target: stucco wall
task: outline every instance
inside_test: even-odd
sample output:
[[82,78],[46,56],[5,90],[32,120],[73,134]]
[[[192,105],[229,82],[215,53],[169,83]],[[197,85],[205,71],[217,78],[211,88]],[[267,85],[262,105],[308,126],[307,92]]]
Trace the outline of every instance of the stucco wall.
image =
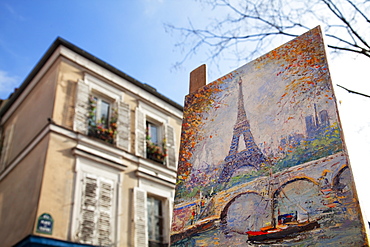
[[32,151],[5,177],[0,182],[0,242],[3,247],[11,246],[30,234],[31,234],[33,229],[40,192],[46,149],[48,144],[48,138],[46,137],[38,143]]
[[55,63],[51,68],[41,79],[19,106],[5,124],[5,130],[10,124],[14,123],[14,127],[13,134],[8,151],[8,156],[6,164],[9,164],[29,143],[48,123],[48,118],[51,118],[54,101],[55,85],[58,66]]
[[[50,133],[50,140],[45,162],[45,169],[42,184],[41,195],[39,205],[37,212],[37,217],[44,213],[48,213],[53,217],[54,223],[53,232],[51,237],[64,240],[68,239],[68,229],[70,226],[71,212],[73,200],[74,172],[75,159],[72,153],[72,148],[77,144],[74,140],[55,133]],[[39,235],[36,231],[36,223],[35,225],[34,234]]]
[[57,78],[57,86],[54,111],[53,116],[54,122],[67,128],[73,129],[73,122],[75,107],[76,86],[79,79],[83,79],[84,75],[82,70],[72,64],[68,60],[64,59],[59,59],[60,64],[59,67],[59,72]]

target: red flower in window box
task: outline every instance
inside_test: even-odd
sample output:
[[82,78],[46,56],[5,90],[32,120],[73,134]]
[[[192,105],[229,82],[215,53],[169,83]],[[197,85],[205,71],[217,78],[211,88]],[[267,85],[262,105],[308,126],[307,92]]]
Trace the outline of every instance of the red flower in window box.
[[113,109],[109,120],[109,124],[108,125],[101,120],[96,120],[96,111],[97,103],[96,99],[92,96],[90,96],[89,100],[89,104],[88,127],[88,135],[109,143],[114,145],[117,133],[117,125],[118,113],[117,109]]

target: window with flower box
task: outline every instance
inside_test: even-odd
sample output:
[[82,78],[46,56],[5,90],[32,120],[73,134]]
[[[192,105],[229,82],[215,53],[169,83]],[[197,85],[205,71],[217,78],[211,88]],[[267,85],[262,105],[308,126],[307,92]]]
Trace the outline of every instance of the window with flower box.
[[77,83],[74,128],[77,132],[102,140],[108,143],[113,144],[130,152],[130,105],[122,101],[123,93],[118,90],[91,76],[86,76],[86,80],[79,80]]
[[99,139],[109,143],[114,144],[116,139],[117,131],[117,127],[118,113],[116,108],[112,107],[112,102],[103,98],[94,95],[90,95],[89,100],[89,105],[88,128],[88,135]]
[[157,110],[145,104],[140,104],[140,106],[136,108],[135,115],[136,113],[136,126],[135,149],[138,156],[149,159],[173,169],[176,169],[176,156],[175,141],[174,130],[172,126],[168,124],[168,116]]
[[165,138],[164,137],[161,141],[161,131],[162,133],[160,126],[148,121],[146,123],[146,155],[148,159],[155,161],[162,164],[165,164],[165,159],[167,155],[166,142]]

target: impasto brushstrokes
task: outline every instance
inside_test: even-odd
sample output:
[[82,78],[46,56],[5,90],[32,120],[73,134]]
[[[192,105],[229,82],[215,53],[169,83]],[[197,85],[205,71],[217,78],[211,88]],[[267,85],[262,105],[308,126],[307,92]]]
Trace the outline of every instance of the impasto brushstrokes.
[[320,28],[318,27],[211,83],[186,97],[179,160],[179,164],[171,238],[172,246],[359,246],[366,245],[366,237],[347,156],[343,141]]

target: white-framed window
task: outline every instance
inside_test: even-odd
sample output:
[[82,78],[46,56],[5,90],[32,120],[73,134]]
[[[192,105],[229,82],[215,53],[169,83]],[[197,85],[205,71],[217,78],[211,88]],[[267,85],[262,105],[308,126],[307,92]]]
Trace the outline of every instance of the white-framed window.
[[133,189],[133,213],[132,218],[133,242],[133,246],[147,247],[157,247],[168,246],[169,240],[169,231],[171,223],[171,215],[172,211],[170,198],[166,196],[170,196],[171,192],[167,190],[162,190],[160,185],[158,188],[144,186],[143,188],[135,187]]
[[148,195],[147,198],[147,216],[148,238],[148,246],[151,247],[156,247],[163,246],[164,242],[164,236],[163,238],[164,228],[163,204],[162,200],[156,197]]
[[167,166],[174,169],[176,168],[175,136],[173,127],[168,124],[169,120],[169,117],[160,111],[141,102],[139,102],[139,107],[136,108],[136,130],[135,147],[137,155],[148,159]]
[[115,144],[116,140],[117,131],[118,111],[114,104],[112,99],[105,98],[99,95],[95,94],[91,94],[89,97],[88,127],[88,135],[99,139],[112,144]]
[[154,124],[154,123],[150,121],[146,121],[147,136],[147,140],[150,140],[152,143],[157,145],[161,143],[160,139],[161,135],[160,132],[161,134],[160,126],[158,124]]
[[77,168],[75,198],[75,204],[73,218],[72,233],[75,241],[80,243],[104,246],[111,246],[116,244],[117,240],[117,231],[118,186],[120,178],[119,172],[113,169],[84,158],[77,158]]
[[122,101],[123,92],[121,92],[107,83],[104,82],[91,76],[85,76],[85,80],[80,80],[77,82],[75,115],[74,124],[74,129],[78,132],[104,141],[108,143],[113,144],[127,151],[130,151],[130,108],[129,104]]
[[146,158],[161,164],[165,164],[166,163],[167,151],[166,140],[163,135],[164,130],[163,132],[164,127],[163,124],[157,123],[151,120],[147,120],[146,123]]
[[95,124],[100,124],[104,126],[106,128],[108,128],[111,121],[112,111],[112,101],[93,95],[90,96],[90,101],[94,104],[94,108],[90,111],[93,113],[92,119]]

